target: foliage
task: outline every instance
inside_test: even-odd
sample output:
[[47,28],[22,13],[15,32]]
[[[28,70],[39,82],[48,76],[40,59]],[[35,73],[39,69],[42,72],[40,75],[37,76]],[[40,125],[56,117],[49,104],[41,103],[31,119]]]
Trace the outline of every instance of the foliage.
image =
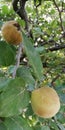
[[[44,0],[31,0],[26,2],[26,9],[29,21],[29,26],[32,34],[32,38],[30,38],[26,37],[27,33],[25,29],[25,21],[18,16],[19,15],[14,12],[12,5],[12,1],[10,0],[0,0],[0,52],[0,129],[3,130],[55,130],[65,130],[65,61],[65,10],[65,0]],[[39,117],[35,115],[31,107],[30,99],[31,97],[31,91],[40,86],[40,85],[54,87],[54,88],[57,92],[60,98],[61,106],[60,110],[55,117],[51,118],[52,119],[44,119]],[[20,64],[18,69],[16,75],[15,79],[11,78],[14,71],[16,62],[16,56],[18,48],[18,46],[16,47],[7,43],[6,42],[2,37],[1,28],[3,24],[7,21],[11,20],[13,19],[17,21],[18,21],[24,31],[22,31],[23,38],[23,42],[24,50],[22,55],[20,59]]]

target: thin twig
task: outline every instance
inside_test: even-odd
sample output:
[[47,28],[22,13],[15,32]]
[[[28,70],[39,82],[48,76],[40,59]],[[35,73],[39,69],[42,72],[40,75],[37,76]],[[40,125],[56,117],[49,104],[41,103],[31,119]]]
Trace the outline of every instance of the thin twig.
[[23,46],[21,42],[18,49],[18,52],[16,58],[16,64],[14,68],[14,73],[13,71],[12,77],[15,78],[16,76],[16,72],[20,64],[20,59],[22,54],[22,50]]
[[37,5],[36,6],[36,1],[34,1],[34,7],[36,12],[37,24],[38,22],[38,18],[39,18]]
[[60,20],[60,25],[63,32],[64,30],[63,23],[61,14],[62,12],[62,10],[60,10],[55,0],[53,0],[54,4],[58,11]]
[[54,82],[60,77],[59,73],[55,78],[52,79],[51,86],[54,86]]

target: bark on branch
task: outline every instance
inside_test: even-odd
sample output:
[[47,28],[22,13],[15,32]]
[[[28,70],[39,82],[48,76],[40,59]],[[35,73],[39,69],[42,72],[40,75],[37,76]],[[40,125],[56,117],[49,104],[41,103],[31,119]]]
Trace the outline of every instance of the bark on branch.
[[27,0],[12,0],[12,3],[14,11],[21,17],[21,20],[22,18],[25,22],[25,27],[27,31],[29,31],[28,20],[27,14],[25,8],[26,1],[29,1]]
[[64,45],[60,45],[50,48],[47,49],[48,52],[48,50],[52,51],[56,51],[62,49],[64,49],[65,47],[65,43]]

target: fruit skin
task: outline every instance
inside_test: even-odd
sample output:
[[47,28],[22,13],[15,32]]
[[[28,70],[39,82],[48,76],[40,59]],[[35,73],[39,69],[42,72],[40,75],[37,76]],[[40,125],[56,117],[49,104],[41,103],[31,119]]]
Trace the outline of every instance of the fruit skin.
[[57,93],[53,88],[47,87],[42,87],[37,89],[33,91],[32,90],[31,98],[31,102],[32,108],[35,114],[36,114],[41,117],[46,118],[50,118],[54,116],[55,116],[55,114],[59,111],[60,107],[60,102],[59,97]]
[[1,31],[2,29],[2,35],[5,40],[9,43],[15,45],[17,45],[21,43],[22,41],[22,36],[20,26],[16,21],[12,20],[13,21],[8,21],[3,25]]

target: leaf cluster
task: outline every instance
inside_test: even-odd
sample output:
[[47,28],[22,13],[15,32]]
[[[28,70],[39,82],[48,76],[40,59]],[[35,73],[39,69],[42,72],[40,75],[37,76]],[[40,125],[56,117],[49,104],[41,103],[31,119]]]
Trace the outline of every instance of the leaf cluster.
[[[65,22],[65,15],[64,10],[65,12],[65,1],[63,0],[59,0],[56,2],[55,0],[47,1],[48,0],[42,1],[38,0],[36,1],[28,0],[26,3],[26,9],[29,20],[29,26],[31,30],[32,36],[32,38],[28,38],[27,35],[25,28],[25,23],[14,11],[11,4],[11,1],[5,0],[7,1],[1,0],[0,7],[0,29],[5,21],[6,21],[14,19],[19,22],[24,31],[22,31],[23,38],[23,42],[24,50],[22,55],[20,59],[20,64],[18,69],[16,75],[15,79],[11,78],[14,71],[16,62],[16,56],[18,48],[18,46],[16,47],[5,42],[1,35],[0,37],[0,129],[3,130],[55,130],[65,130],[65,61],[65,36],[64,32]],[[51,119],[44,119],[39,117],[35,115],[31,107],[31,101],[30,103],[31,97],[31,91],[39,87],[40,85],[54,87],[54,88],[57,92],[60,98],[61,106],[59,113],[54,117]],[[36,2],[36,5],[33,3]],[[41,2],[41,5],[38,4]],[[1,30],[0,33],[1,34]]]

